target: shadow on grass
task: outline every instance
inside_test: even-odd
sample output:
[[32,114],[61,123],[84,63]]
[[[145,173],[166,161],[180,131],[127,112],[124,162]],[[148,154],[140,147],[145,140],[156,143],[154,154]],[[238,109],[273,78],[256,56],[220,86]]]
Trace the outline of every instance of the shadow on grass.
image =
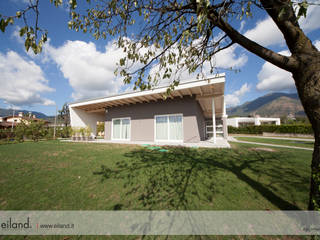
[[[196,149],[179,147],[167,147],[168,152],[160,152],[156,150],[138,149],[124,155],[128,158],[117,162],[117,166],[113,170],[103,165],[99,171],[93,173],[102,175],[103,179],[116,179],[123,180],[126,197],[132,201],[138,202],[142,209],[194,210],[199,209],[199,205],[212,207],[215,203],[216,195],[223,195],[240,196],[246,193],[246,186],[250,186],[255,191],[275,206],[283,210],[300,210],[294,203],[295,199],[286,200],[277,193],[279,189],[287,193],[295,189],[304,187],[297,184],[308,180],[298,175],[293,168],[281,165],[285,158],[284,153],[274,152],[263,152],[251,150],[243,151],[239,150],[217,149],[200,150]],[[121,210],[123,205],[118,203],[113,209]],[[286,195],[286,199],[294,197]],[[242,182],[239,186],[238,181]]]

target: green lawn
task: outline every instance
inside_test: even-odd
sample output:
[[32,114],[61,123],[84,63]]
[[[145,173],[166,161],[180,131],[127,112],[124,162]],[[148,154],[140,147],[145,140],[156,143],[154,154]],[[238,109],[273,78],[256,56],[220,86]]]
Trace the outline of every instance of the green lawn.
[[239,144],[233,144],[233,149],[211,149],[169,148],[169,152],[161,152],[135,146],[107,144],[65,143],[55,141],[48,141],[35,143],[31,142],[19,144],[0,145],[0,209],[21,210],[66,210],[157,209],[232,210],[255,209],[306,209],[309,183],[309,168],[312,152],[300,150],[275,149],[275,153],[256,149],[253,145]]
[[[273,148],[263,149],[258,146],[246,144],[232,144],[233,149],[212,149],[168,148],[169,152],[161,152],[131,145],[68,143],[53,141],[45,141],[36,143],[31,142],[16,144],[0,145],[0,210],[7,210],[145,210],[149,209],[158,210],[186,209],[191,210],[253,210],[276,209],[307,209],[309,182],[309,168],[312,151]],[[46,237],[46,239],[69,239],[58,237]],[[84,236],[70,239],[92,239]],[[213,239],[231,239],[223,236]],[[173,237],[181,240],[186,237]],[[32,239],[44,239],[40,236]],[[115,235],[110,239],[119,239]],[[256,239],[254,236],[244,239]],[[19,239],[30,239],[30,235],[25,238]],[[233,239],[243,239],[241,236]],[[293,237],[288,239],[301,239]],[[17,239],[9,237],[5,239]]]
[[265,138],[247,137],[235,137],[237,140],[253,142],[262,143],[273,144],[280,145],[293,146],[300,147],[309,148],[313,149],[314,142],[312,141],[295,140],[277,139]]

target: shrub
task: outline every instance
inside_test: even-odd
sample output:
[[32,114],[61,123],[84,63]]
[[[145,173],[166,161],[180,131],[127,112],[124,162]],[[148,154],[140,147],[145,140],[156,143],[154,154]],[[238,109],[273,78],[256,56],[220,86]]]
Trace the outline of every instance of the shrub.
[[72,130],[72,136],[77,138],[80,137],[80,128],[76,127],[73,127]]
[[26,137],[27,137],[28,125],[26,125],[23,121],[16,125],[16,126],[14,130],[15,138],[18,142],[23,142]]
[[0,129],[0,139],[4,139],[8,140],[13,139],[15,135],[11,128],[7,129]]
[[67,138],[71,137],[72,133],[71,129],[72,130],[70,126],[66,126],[64,127],[59,129],[59,137],[66,138]]
[[46,129],[44,127],[45,122],[41,120],[39,121],[34,121],[32,120],[27,126],[27,133],[28,137],[29,137],[34,141],[38,141],[38,140],[46,135]]
[[228,131],[229,133],[242,134],[262,134],[263,132],[276,133],[281,133],[302,134],[313,134],[313,130],[311,125],[309,124],[285,124],[283,125],[270,125],[250,126],[245,126],[237,128],[230,126],[228,126]]
[[98,136],[100,132],[100,134],[104,133],[105,129],[105,123],[103,122],[101,122],[97,124],[97,134]]
[[54,132],[54,128],[50,127],[51,128],[47,128],[46,131],[45,138],[49,139],[53,139]]
[[82,126],[79,130],[80,137],[83,138],[85,135],[85,128],[83,127]]
[[91,132],[92,132],[91,128],[89,126],[85,128],[84,132],[86,137],[89,138],[91,136]]

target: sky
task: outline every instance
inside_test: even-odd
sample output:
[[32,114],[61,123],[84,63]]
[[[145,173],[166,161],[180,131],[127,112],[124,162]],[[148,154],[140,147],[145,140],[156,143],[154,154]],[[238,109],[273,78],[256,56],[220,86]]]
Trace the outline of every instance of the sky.
[[[40,26],[48,30],[49,41],[45,45],[41,54],[35,56],[31,51],[25,52],[23,39],[19,37],[17,26],[8,27],[5,33],[0,32],[0,108],[11,108],[42,112],[48,115],[55,115],[56,108],[61,109],[63,103],[77,101],[83,99],[102,97],[132,90],[132,86],[123,84],[122,79],[114,75],[116,64],[124,54],[122,50],[116,47],[114,43],[115,39],[96,40],[90,35],[68,29],[69,14],[68,10],[62,7],[56,8],[51,5],[48,0],[40,0]],[[219,73],[226,72],[225,96],[227,107],[235,106],[272,92],[296,92],[291,74],[268,63],[238,45],[234,45],[215,56],[215,64]],[[249,38],[268,48],[285,55],[290,55],[282,35],[273,22],[263,11],[256,10],[253,18],[247,18],[233,22],[235,28]],[[309,6],[306,17],[299,20],[302,28],[318,49],[320,49],[320,6]],[[0,2],[0,15],[14,15],[16,11],[24,7],[28,0],[8,0]],[[234,72],[230,68],[240,70]]]

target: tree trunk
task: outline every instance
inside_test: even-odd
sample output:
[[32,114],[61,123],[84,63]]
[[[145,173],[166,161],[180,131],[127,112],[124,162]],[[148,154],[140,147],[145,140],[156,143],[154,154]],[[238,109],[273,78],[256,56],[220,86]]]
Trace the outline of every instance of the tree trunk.
[[293,75],[298,93],[302,104],[312,126],[314,133],[315,140],[314,149],[311,166],[311,171],[310,188],[308,210],[320,210],[320,129],[320,53],[305,34],[300,27],[293,8],[289,1],[283,0],[260,0],[263,6],[283,34],[284,38],[293,58],[295,58],[299,66],[289,70]]
[[309,198],[308,210],[320,210],[320,141],[320,52],[315,49],[313,50],[308,49],[308,54],[302,54],[300,53],[298,57],[301,64],[298,71],[294,71],[293,75],[300,99],[311,124],[314,132],[315,141],[311,167],[310,189]]
[[[310,187],[309,199],[308,210],[320,210],[320,196],[319,192],[320,182],[320,151],[319,153],[320,146],[319,127],[317,137],[315,133],[315,140],[314,149],[311,166],[311,170]],[[318,122],[319,126],[320,122]]]
[[229,24],[214,8],[208,11],[208,18],[211,22],[213,26],[217,26],[228,35],[233,42],[238,44],[267,61],[283,69],[292,73],[299,96],[307,116],[313,128],[315,140],[314,149],[311,166],[311,175],[309,201],[308,210],[320,210],[320,53],[305,34],[300,27],[290,0],[260,0],[263,7],[272,19],[282,33],[288,47],[292,55],[289,57],[284,56],[262,46],[242,35]]

